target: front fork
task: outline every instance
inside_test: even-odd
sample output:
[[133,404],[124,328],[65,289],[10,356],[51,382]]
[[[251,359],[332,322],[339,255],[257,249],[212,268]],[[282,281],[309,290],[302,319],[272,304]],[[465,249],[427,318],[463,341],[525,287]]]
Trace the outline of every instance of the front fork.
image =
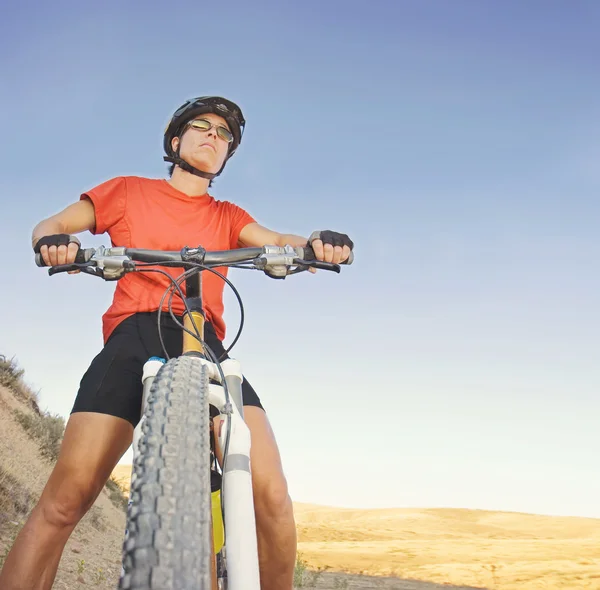
[[227,455],[222,465],[223,475],[222,485],[225,519],[228,587],[232,590],[260,590],[256,528],[250,460],[251,439],[249,429],[243,418],[243,402],[241,388],[243,378],[240,363],[233,359],[227,359],[221,363],[230,396],[230,407],[227,408],[223,386],[217,385],[209,385],[209,403],[219,409],[221,422],[216,437],[220,451],[224,450],[227,434],[229,430],[229,443]]
[[[249,590],[260,589],[258,563],[256,529],[250,466],[250,433],[243,419],[243,403],[241,391],[242,376],[239,363],[232,359],[227,359],[222,364],[232,403],[231,413],[223,413],[225,402],[223,387],[209,384],[209,402],[220,410],[221,421],[219,430],[215,437],[216,444],[223,450],[228,426],[231,431],[228,453],[228,458],[223,475],[223,485],[228,493],[224,495],[225,528],[227,529],[227,546],[217,555],[218,583],[218,590],[235,589],[243,587]],[[128,509],[132,502],[131,492],[135,478],[135,468],[136,460],[139,455],[139,443],[145,418],[146,402],[153,382],[159,370],[166,361],[158,357],[152,357],[145,363],[142,377],[143,391],[141,420],[134,430],[132,445],[133,449],[133,464],[128,504]],[[128,537],[128,529],[125,529],[125,543]],[[225,560],[226,552],[230,559],[227,565]],[[125,573],[122,567],[121,576]]]

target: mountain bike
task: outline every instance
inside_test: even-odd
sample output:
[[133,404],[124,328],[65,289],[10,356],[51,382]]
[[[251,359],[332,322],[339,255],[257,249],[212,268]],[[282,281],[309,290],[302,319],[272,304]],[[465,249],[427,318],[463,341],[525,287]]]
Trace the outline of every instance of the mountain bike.
[[[227,355],[240,337],[244,321],[242,298],[231,282],[216,269],[227,267],[261,270],[271,277],[280,279],[313,268],[340,272],[340,265],[316,260],[311,247],[271,246],[207,252],[203,247],[185,248],[178,252],[101,246],[97,248],[79,249],[75,263],[50,267],[49,274],[79,271],[110,281],[120,279],[128,272],[162,272],[171,280],[158,307],[158,328],[165,358],[152,357],[144,364],[142,417],[134,431],[133,444],[134,457],[119,589],[127,590],[260,590],[258,556],[250,461],[250,432],[243,419],[242,380],[241,364],[231,357],[221,361],[204,342],[205,317],[202,299],[202,271],[216,273],[233,289],[241,309],[240,327]],[[169,314],[183,332],[183,353],[178,357],[169,359],[161,334],[161,320],[166,299]],[[185,309],[181,321],[173,312],[172,303],[176,295],[182,299]],[[177,278],[157,267],[177,267],[185,270]],[[36,258],[37,266],[46,266],[39,253]]]

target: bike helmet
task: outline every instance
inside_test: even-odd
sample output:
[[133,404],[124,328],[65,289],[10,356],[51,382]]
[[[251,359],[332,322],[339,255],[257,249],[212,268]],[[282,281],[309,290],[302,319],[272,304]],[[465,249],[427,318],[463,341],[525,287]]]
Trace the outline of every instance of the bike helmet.
[[[164,150],[166,154],[163,159],[195,175],[211,180],[222,172],[227,161],[235,152],[241,142],[245,123],[241,110],[236,104],[224,98],[215,96],[196,97],[189,100],[175,111],[164,133]],[[179,149],[175,152],[172,148],[172,139],[179,136],[188,122],[200,115],[210,113],[221,116],[227,123],[233,135],[233,140],[229,145],[228,153],[220,170],[216,173],[210,173],[199,170],[183,160],[179,155]]]

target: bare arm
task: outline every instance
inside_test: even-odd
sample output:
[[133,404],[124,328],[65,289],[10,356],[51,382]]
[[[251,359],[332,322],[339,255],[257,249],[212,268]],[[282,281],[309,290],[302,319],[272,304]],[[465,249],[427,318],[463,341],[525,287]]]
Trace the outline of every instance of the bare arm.
[[[289,245],[294,247],[307,245],[308,238],[292,234],[283,234],[269,229],[257,223],[251,223],[244,227],[239,236],[238,243],[242,247],[260,247],[266,245],[284,246]],[[321,239],[316,239],[311,242],[316,258],[323,261],[330,262],[339,263],[347,260],[350,255],[350,248],[347,246],[334,246],[328,243],[325,245]]]
[[257,223],[250,223],[244,227],[239,236],[238,244],[242,247],[261,247],[267,245],[281,246],[290,245],[294,247],[299,246],[305,246],[308,238],[291,234],[283,234],[269,229]]
[[[56,234],[76,234],[88,230],[94,230],[96,223],[94,204],[88,199],[84,199],[70,205],[58,213],[38,223],[32,233],[32,248],[36,245],[40,238]],[[69,263],[73,263],[78,247],[75,243],[68,246],[53,247],[42,246],[41,253],[47,265],[53,265]]]

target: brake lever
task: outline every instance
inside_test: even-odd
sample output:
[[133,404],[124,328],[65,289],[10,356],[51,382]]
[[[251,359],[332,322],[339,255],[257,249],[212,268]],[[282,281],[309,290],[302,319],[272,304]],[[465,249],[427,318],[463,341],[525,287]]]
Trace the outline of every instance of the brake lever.
[[[305,270],[309,267],[324,270],[332,271],[337,273],[341,273],[341,265],[334,263],[330,263],[322,261],[316,260],[307,261],[307,260],[295,258],[294,263],[301,267],[307,267],[301,270]],[[300,269],[292,272],[288,274],[294,274],[297,272],[301,272]]]
[[104,278],[102,270],[94,266],[90,263],[71,263],[73,264],[58,265],[48,268],[48,275],[51,276],[60,273],[75,271],[77,270],[97,277]]

